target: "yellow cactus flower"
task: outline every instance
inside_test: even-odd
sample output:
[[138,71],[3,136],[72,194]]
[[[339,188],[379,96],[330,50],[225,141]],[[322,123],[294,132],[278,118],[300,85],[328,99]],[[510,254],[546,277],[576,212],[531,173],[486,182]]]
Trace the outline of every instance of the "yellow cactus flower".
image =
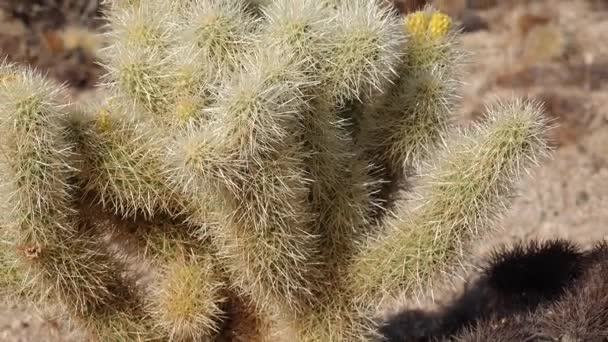
[[405,19],[405,27],[408,33],[415,39],[421,39],[427,37],[434,39],[440,39],[445,36],[451,27],[452,21],[450,17],[438,11],[434,11],[430,13],[427,11],[419,11],[409,14]]
[[428,32],[431,38],[438,39],[444,37],[449,30],[452,24],[452,21],[450,17],[440,12],[434,12],[432,15],[428,25]]
[[427,15],[424,11],[419,11],[410,14],[405,17],[405,26],[408,33],[413,37],[420,38],[424,36],[428,26],[429,22]]

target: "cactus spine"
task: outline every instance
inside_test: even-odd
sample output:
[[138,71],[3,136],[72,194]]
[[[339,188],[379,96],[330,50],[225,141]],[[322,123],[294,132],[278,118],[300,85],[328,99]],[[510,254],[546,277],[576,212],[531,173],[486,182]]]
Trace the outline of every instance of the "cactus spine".
[[62,95],[63,89],[30,71],[23,72],[10,65],[2,65],[0,72],[3,76],[0,93],[2,98],[0,129],[2,138],[2,150],[0,162],[2,173],[2,207],[6,215],[2,225],[7,242],[2,249],[14,260],[3,268],[8,285],[17,286],[10,292],[25,295],[45,309],[47,305],[59,305],[66,308],[76,320],[83,322],[99,322],[109,312],[114,315],[124,309],[117,304],[134,299],[128,291],[127,279],[123,278],[121,266],[101,249],[95,235],[91,234],[89,225],[78,216],[79,210],[73,197],[75,190],[72,184],[75,170],[70,164],[75,157],[73,143],[69,142],[66,122],[65,99]]
[[144,236],[144,244],[143,248],[147,259],[153,260],[156,272],[148,300],[148,312],[162,336],[166,336],[172,341],[187,341],[210,340],[216,337],[220,331],[220,325],[224,317],[223,304],[226,300],[226,291],[223,278],[219,272],[217,263],[212,258],[205,243],[200,241],[189,234],[187,227],[178,227],[179,230],[162,227],[155,227]]
[[[24,276],[52,284],[50,289],[96,340],[159,340],[362,341],[375,337],[377,306],[398,294],[412,295],[457,261],[469,241],[488,229],[506,204],[520,176],[544,154],[545,122],[537,105],[519,101],[493,106],[485,123],[466,131],[455,127],[450,118],[461,54],[449,18],[429,8],[400,19],[383,1],[241,0],[138,1],[108,2],[109,42],[104,59],[107,73],[98,99],[73,111],[63,107],[57,88],[31,72],[3,66],[0,80],[2,147],[0,175],[2,200],[10,215],[2,227],[8,243],[0,245],[0,284],[9,284],[17,295]],[[98,238],[116,242],[128,235],[138,242],[128,248],[136,256],[129,259]],[[123,277],[133,263],[146,264],[150,278]],[[88,211],[97,208],[120,223],[109,229]],[[415,177],[411,193],[402,186],[407,177]],[[30,272],[22,273],[23,260],[38,266]],[[78,205],[76,196],[83,194],[91,202]]]
[[536,104],[525,102],[516,102],[506,105],[499,105],[489,110],[489,115],[485,124],[474,128],[472,132],[456,131],[449,137],[444,139],[445,145],[426,169],[418,178],[412,198],[400,206],[396,217],[386,219],[387,230],[381,237],[371,242],[356,259],[352,273],[355,277],[353,281],[354,291],[360,294],[362,303],[374,303],[373,298],[380,299],[385,295],[390,295],[390,289],[406,289],[412,291],[421,285],[427,286],[432,277],[459,258],[468,240],[485,230],[489,229],[505,207],[521,174],[530,166],[535,164],[545,151],[545,123]]

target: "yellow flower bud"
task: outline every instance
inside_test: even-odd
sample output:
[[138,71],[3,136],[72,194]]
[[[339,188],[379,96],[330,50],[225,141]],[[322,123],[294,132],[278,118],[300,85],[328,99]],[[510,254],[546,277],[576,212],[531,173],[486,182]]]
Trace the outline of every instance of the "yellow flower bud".
[[407,32],[413,37],[419,38],[423,37],[427,30],[428,24],[428,18],[425,12],[420,11],[413,13],[409,14],[405,19],[405,24]]
[[438,39],[443,38],[449,30],[452,24],[452,21],[450,17],[440,12],[434,12],[431,17],[428,27],[428,32],[431,38]]

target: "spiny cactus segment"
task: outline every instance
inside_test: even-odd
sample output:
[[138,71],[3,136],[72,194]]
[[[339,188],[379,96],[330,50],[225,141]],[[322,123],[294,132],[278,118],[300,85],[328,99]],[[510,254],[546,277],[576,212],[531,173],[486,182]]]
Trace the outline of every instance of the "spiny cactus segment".
[[107,72],[96,100],[68,107],[61,88],[30,71],[3,64],[0,70],[0,195],[4,211],[0,252],[0,283],[12,300],[34,299],[39,305],[65,307],[71,318],[94,340],[105,341],[363,341],[378,337],[376,319],[380,305],[398,294],[413,296],[458,262],[469,242],[488,230],[506,206],[520,177],[545,154],[546,123],[537,104],[519,101],[490,107],[487,121],[467,130],[457,128],[451,119],[462,55],[451,20],[430,7],[402,18],[383,1],[245,0],[111,1],[106,4],[108,25],[103,60]]

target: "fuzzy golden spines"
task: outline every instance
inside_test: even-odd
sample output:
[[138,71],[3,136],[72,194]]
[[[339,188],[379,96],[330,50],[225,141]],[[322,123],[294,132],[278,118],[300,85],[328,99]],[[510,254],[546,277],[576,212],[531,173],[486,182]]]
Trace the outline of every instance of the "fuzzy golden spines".
[[130,45],[141,48],[163,48],[168,46],[171,41],[170,37],[175,33],[172,23],[176,20],[170,19],[177,14],[177,7],[175,3],[169,1],[157,0],[142,1],[120,0],[112,3],[107,9],[106,16],[109,20],[109,26],[111,29],[107,34],[110,41],[115,45],[119,45],[126,47]]
[[119,298],[111,310],[103,310],[80,318],[76,323],[83,328],[82,334],[83,339],[98,342],[133,341],[148,341],[160,342],[165,340],[163,335],[158,333],[152,323],[152,319],[145,310],[144,305],[139,293],[131,289],[123,289],[122,293],[123,297]]
[[489,109],[489,117],[486,123],[470,132],[455,132],[447,139],[437,158],[418,178],[412,202],[397,209],[397,216],[386,219],[387,231],[376,240],[372,240],[357,259],[352,270],[354,290],[365,304],[376,303],[391,295],[398,289],[411,293],[428,284],[437,273],[449,267],[458,259],[469,240],[488,230],[505,207],[520,176],[536,163],[546,152],[546,122],[538,105],[534,103],[517,101],[510,103],[497,105]]
[[60,237],[64,240],[70,239],[70,242],[63,241],[51,244],[26,244],[16,247],[22,251],[20,256],[21,270],[24,275],[24,280],[28,285],[28,290],[35,300],[38,293],[43,294],[50,290],[52,294],[52,299],[59,303],[63,304],[77,317],[84,317],[98,311],[112,309],[121,294],[116,292],[127,285],[121,274],[121,268],[108,254],[104,249],[99,247],[99,241],[86,235]]
[[179,33],[182,43],[195,47],[200,52],[200,62],[224,76],[228,75],[240,65],[240,56],[252,47],[253,35],[257,25],[255,17],[245,0],[232,0],[228,1],[218,0],[194,0],[184,7],[184,17],[179,29]]
[[385,168],[388,177],[401,177],[406,173],[419,166],[419,162],[430,156],[440,142],[441,135],[450,127],[454,120],[451,112],[457,97],[456,91],[458,80],[451,70],[433,68],[428,70],[411,71],[408,76],[401,79],[376,103],[366,108],[362,119],[360,139],[368,154]]
[[127,298],[121,293],[127,285],[128,280],[123,278],[121,266],[100,246],[100,241],[86,234],[79,234],[75,236],[59,236],[56,242],[50,241],[45,244],[29,243],[17,243],[15,238],[3,241],[0,263],[1,283],[4,287],[1,293],[4,299],[30,302],[43,311],[53,308],[67,309],[70,318],[76,321],[79,326],[89,320],[94,321],[103,312],[116,310],[118,302]]
[[375,334],[374,329],[375,329],[374,322],[370,319],[361,316],[349,302],[328,300],[330,301],[325,301],[315,310],[305,314],[282,315],[274,319],[279,323],[274,327],[273,336],[282,341],[289,340],[307,342],[327,341],[346,342],[359,342],[368,341]]
[[219,333],[224,314],[221,307],[223,299],[221,292],[224,286],[223,282],[213,278],[219,278],[212,266],[205,260],[185,263],[177,260],[173,263],[168,264],[162,281],[158,285],[158,291],[155,298],[157,302],[157,313],[155,318],[159,327],[171,340],[180,341],[198,340],[213,337]]
[[143,246],[145,258],[151,262],[155,270],[154,278],[149,293],[146,297],[147,304],[146,309],[158,332],[172,341],[210,340],[219,334],[221,325],[225,317],[224,306],[227,294],[227,286],[223,277],[220,272],[219,266],[211,252],[211,246],[195,237],[188,227],[155,227],[145,235]]
[[421,162],[428,158],[441,142],[441,137],[454,121],[451,113],[457,98],[459,79],[458,71],[464,60],[457,41],[457,35],[451,26],[449,18],[427,6],[425,10],[409,14],[404,20],[404,29],[408,38],[403,46],[404,54],[397,69],[400,77],[387,87],[386,91],[364,106],[360,126],[359,140],[365,152],[380,168],[384,178],[388,181],[380,194],[380,200],[387,203],[389,210],[397,187],[389,184],[403,182],[404,177],[416,172]]
[[128,6],[110,6],[107,14],[110,30],[105,34],[109,44],[100,53],[107,72],[103,79],[107,86],[118,88],[120,94],[127,103],[133,102],[140,106],[152,115],[157,117],[162,115],[169,101],[170,87],[167,83],[167,78],[170,74],[171,63],[169,56],[174,43],[176,31],[175,29],[176,5],[171,2],[160,0],[138,1]]
[[[300,111],[306,107],[306,100],[303,91],[310,83],[288,55],[283,55],[278,51],[250,55],[244,58],[243,67],[231,80],[218,89],[216,102],[205,111],[211,120],[205,125],[184,129],[180,135],[176,135],[170,147],[170,160],[173,167],[171,179],[187,193],[200,192],[203,188],[208,192],[223,186],[230,191],[239,191],[238,184],[240,177],[248,177],[246,167],[249,162],[258,167],[265,158],[277,158],[281,150],[298,152],[299,148],[298,143],[291,144],[299,133]],[[298,156],[288,156],[297,158],[292,161],[298,163]]]
[[118,90],[117,92],[125,103],[134,103],[147,112],[153,117],[160,119],[164,116],[165,110],[169,103],[170,91],[166,83],[169,67],[168,60],[158,49],[150,50],[135,46],[131,47],[127,46],[116,46],[111,53],[112,59],[106,66],[107,74],[103,76],[105,77],[106,87],[112,87]]
[[93,104],[82,109],[74,115],[80,148],[84,155],[85,164],[80,177],[83,190],[92,194],[99,203],[120,215],[134,217],[138,215],[148,218],[161,213],[178,213],[182,211],[185,204],[170,187],[165,168],[165,148],[163,143],[168,138],[163,138],[159,128],[147,121],[139,120],[137,110],[132,107],[123,106],[112,99],[105,103]]
[[336,23],[329,28],[328,37],[321,50],[319,74],[323,90],[340,105],[348,101],[357,100],[376,94],[394,79],[404,39],[400,23],[396,15],[388,8],[375,1],[356,0],[339,3],[336,7]]
[[374,2],[358,1],[345,2],[335,6],[319,1],[306,0],[302,1],[287,0],[274,2],[262,8],[266,20],[262,25],[261,43],[290,50],[298,57],[310,65],[306,72],[320,85],[311,89],[315,96],[327,97],[340,104],[374,93],[395,77],[395,67],[399,59],[400,51],[404,36],[398,19],[389,9]]
[[259,53],[246,59],[236,77],[219,92],[217,104],[208,112],[219,119],[179,143],[178,150],[184,151],[187,158],[181,153],[175,155],[184,168],[181,178],[193,185],[211,190],[222,205],[218,208],[224,218],[223,225],[212,234],[220,255],[238,288],[253,298],[262,307],[281,305],[297,308],[310,299],[310,274],[314,269],[314,238],[308,230],[309,215],[306,209],[307,177],[304,169],[302,145],[296,140],[300,133],[300,113],[307,105],[302,89],[310,84],[290,55],[281,55],[279,51],[255,51]]
[[0,72],[6,76],[0,86],[0,97],[3,101],[0,105],[0,131],[1,151],[0,170],[2,174],[0,187],[3,204],[8,213],[4,217],[6,226],[19,232],[22,238],[26,240],[32,239],[41,242],[52,239],[56,230],[72,229],[58,225],[54,228],[48,227],[57,224],[48,215],[56,215],[57,220],[65,220],[70,211],[69,204],[72,189],[68,181],[76,172],[69,162],[73,155],[73,147],[67,138],[67,131],[63,125],[66,120],[63,89],[37,75],[31,70],[22,71],[10,65],[2,64],[0,68]]
[[[352,341],[365,340],[374,328],[369,308],[391,294],[412,292],[458,259],[464,244],[482,230],[501,209],[519,170],[543,148],[542,138],[534,140],[521,123],[535,120],[536,116],[515,115],[530,108],[519,104],[499,111],[509,113],[460,137],[446,134],[455,91],[459,56],[450,19],[428,8],[403,20],[380,1],[292,0],[259,1],[223,0],[118,0],[110,7],[105,89],[110,100],[75,114],[75,129],[66,141],[78,142],[80,187],[125,220],[141,219],[179,221],[172,229],[193,231],[197,236],[144,233],[148,248],[143,259],[154,263],[150,286],[136,299],[126,291],[102,290],[121,288],[123,279],[112,276],[122,268],[113,265],[95,239],[74,242],[70,251],[26,245],[29,259],[68,265],[41,270],[30,268],[37,274],[73,274],[87,278],[82,297],[72,285],[53,289],[55,293],[72,294],[77,312],[90,312],[83,322],[101,340],[182,340],[213,339],[219,330],[248,323],[236,322],[226,297],[240,296],[236,302],[253,303],[256,318],[265,322],[252,330],[273,339]],[[409,177],[413,165],[419,175],[415,198],[408,200],[415,209],[395,206],[397,217],[383,218],[375,213],[385,202],[383,184],[402,196],[399,180]],[[0,272],[6,271],[3,283],[15,286],[13,263],[0,259]],[[14,82],[13,72],[0,72],[0,84]],[[48,218],[69,229],[71,223],[58,214]],[[82,271],[72,270],[88,263],[96,266]],[[116,297],[130,307],[111,304]],[[542,119],[534,129],[542,136]],[[376,168],[386,168],[387,174],[379,175]],[[430,157],[432,162],[427,168],[422,160]],[[431,152],[442,151],[436,159]]]
[[61,96],[62,88],[46,80],[31,70],[19,70],[11,66],[2,64],[0,70],[15,76],[0,86],[0,96],[2,103],[0,110],[0,126],[2,145],[0,163],[2,208],[9,213],[3,222],[4,236],[11,239],[6,246],[13,257],[21,281],[28,288],[27,293],[32,300],[46,299],[50,289],[51,298],[64,305],[75,315],[82,316],[110,305],[117,296],[111,289],[120,287],[123,283],[120,271],[107,253],[96,244],[94,238],[86,235],[86,229],[80,227],[76,218],[77,211],[74,205],[74,192],[72,181],[76,171],[72,165],[75,151],[67,133],[67,114],[64,103],[65,99]]
[[270,154],[286,144],[286,140],[293,140],[299,129],[298,122],[302,111],[308,103],[303,89],[313,84],[302,70],[302,64],[297,57],[282,49],[267,51],[260,47],[256,51],[244,58],[243,66],[229,83],[219,91],[217,102],[209,111],[212,117],[218,117],[217,130],[224,140],[225,148],[230,149],[238,153],[238,158],[254,160],[265,154]]
[[[147,112],[161,124],[179,124],[199,115],[209,99],[209,86],[215,86],[218,79],[228,77],[240,64],[240,57],[251,45],[255,19],[243,1],[207,1],[175,2],[156,0],[150,2],[139,2],[125,8],[119,7],[109,10],[110,26],[108,37],[111,43],[104,51],[104,61],[108,72],[105,78],[107,83],[117,88],[126,102],[134,102]],[[200,102],[193,110],[184,109],[183,101]]]
[[303,122],[305,145],[308,149],[305,161],[311,181],[309,187],[309,205],[314,215],[313,225],[315,234],[320,235],[320,248],[328,266],[325,271],[331,274],[348,262],[356,245],[365,235],[370,223],[369,218],[374,206],[372,194],[378,186],[370,175],[368,162],[356,150],[354,140],[348,129],[349,122],[341,118],[342,113],[328,100],[315,100],[304,114]]
[[262,8],[263,20],[260,24],[260,30],[263,35],[260,37],[261,43],[274,48],[286,49],[295,55],[302,59],[308,59],[308,63],[314,63],[315,59],[319,58],[321,44],[326,38],[327,30],[333,23],[331,16],[327,16],[327,9],[321,1],[305,0],[300,1],[296,0],[284,0],[280,1],[273,1]]

